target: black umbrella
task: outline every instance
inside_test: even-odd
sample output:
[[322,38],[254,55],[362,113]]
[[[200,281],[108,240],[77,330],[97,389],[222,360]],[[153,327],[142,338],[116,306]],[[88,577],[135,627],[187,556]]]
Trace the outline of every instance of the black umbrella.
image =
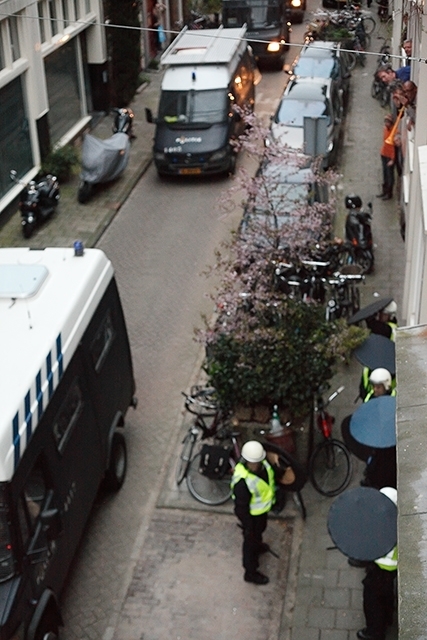
[[385,308],[389,304],[393,301],[393,297],[391,297],[378,300],[364,307],[348,319],[348,324],[354,324],[363,320],[365,320],[373,316],[377,313]]
[[378,449],[383,449],[396,446],[395,413],[396,415],[396,397],[385,395],[376,398],[372,398],[367,402],[359,406],[352,415],[350,421],[350,433],[357,442],[370,447]]
[[387,369],[392,376],[396,374],[395,353],[395,343],[384,336],[377,334],[371,334],[364,342],[363,344],[355,349],[354,353],[357,359],[362,365],[367,367],[371,370],[381,367]]
[[382,557],[392,550],[397,542],[397,509],[394,503],[385,495],[376,489],[368,487],[357,487],[344,492],[338,496],[331,506],[329,511],[327,524],[329,533],[336,547],[347,556],[358,560],[369,561]]

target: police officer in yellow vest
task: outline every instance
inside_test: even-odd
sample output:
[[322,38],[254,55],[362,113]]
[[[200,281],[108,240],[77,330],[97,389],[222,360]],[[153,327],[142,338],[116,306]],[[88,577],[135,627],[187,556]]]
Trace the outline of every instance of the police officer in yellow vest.
[[368,402],[372,398],[384,395],[389,395],[396,396],[396,386],[393,382],[392,376],[388,370],[384,368],[377,368],[372,371],[369,376],[369,381],[371,388],[365,397],[363,402]]
[[[366,576],[363,581],[363,605],[366,623],[366,627],[357,632],[358,640],[385,640],[387,627],[392,624],[395,598],[395,583],[397,572],[398,553],[396,546],[385,556],[376,560],[368,565],[366,571]],[[384,487],[379,491],[383,493],[397,505],[397,490],[391,487]]]
[[374,316],[366,319],[367,326],[373,333],[381,335],[393,341],[395,341],[396,330],[398,325],[396,316],[397,310],[397,304],[393,299],[387,306]]
[[267,584],[269,580],[267,576],[258,571],[259,561],[259,556],[269,550],[269,546],[263,542],[262,537],[267,525],[268,514],[275,502],[275,480],[273,468],[266,459],[266,453],[261,443],[254,441],[248,441],[243,445],[241,453],[242,459],[235,467],[231,483],[235,505],[235,514],[240,521],[243,531],[243,566],[245,570],[244,580],[259,585]]

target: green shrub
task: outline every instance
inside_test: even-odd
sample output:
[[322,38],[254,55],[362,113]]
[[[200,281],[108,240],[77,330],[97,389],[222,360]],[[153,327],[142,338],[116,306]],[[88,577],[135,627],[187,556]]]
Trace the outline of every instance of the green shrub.
[[80,162],[78,154],[75,148],[69,144],[64,146],[49,153],[49,154],[43,162],[41,170],[43,174],[52,174],[56,176],[61,184],[71,179],[74,169]]
[[326,322],[323,305],[283,298],[265,301],[255,305],[248,311],[242,309],[231,321],[221,315],[213,330],[207,330],[204,337],[207,354],[204,367],[209,379],[209,384],[214,386],[223,405],[232,409],[239,405],[253,407],[258,404],[278,405],[295,417],[305,415],[310,408],[314,391],[333,376],[337,362],[348,360],[352,349],[359,345],[366,339],[368,332],[355,326],[349,327],[345,321]]

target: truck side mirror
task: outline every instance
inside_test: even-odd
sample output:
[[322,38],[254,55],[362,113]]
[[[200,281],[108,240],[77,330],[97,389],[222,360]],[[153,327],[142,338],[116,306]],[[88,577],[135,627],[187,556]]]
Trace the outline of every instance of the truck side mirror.
[[146,107],[145,110],[146,117],[146,121],[151,124],[155,123],[154,122],[153,114],[152,113],[151,109],[150,109]]
[[44,531],[48,540],[53,540],[57,539],[63,530],[61,517],[58,509],[52,507],[52,509],[44,509],[40,515],[40,520]]

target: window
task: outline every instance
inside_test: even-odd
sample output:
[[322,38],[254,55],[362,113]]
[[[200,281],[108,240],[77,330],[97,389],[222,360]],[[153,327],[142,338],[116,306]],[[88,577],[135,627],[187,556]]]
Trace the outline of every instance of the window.
[[12,54],[12,61],[14,62],[18,60],[21,56],[20,52],[18,32],[17,16],[12,16],[8,18],[11,50]]
[[59,411],[54,420],[52,428],[53,434],[58,451],[62,454],[73,430],[83,409],[83,397],[78,378],[76,378],[73,382]]
[[74,38],[44,58],[49,107],[48,117],[52,144],[57,143],[82,116],[83,109],[80,92],[80,86],[77,62],[77,54],[78,38]]
[[85,10],[86,14],[91,12],[91,4],[90,0],[85,0]]
[[80,17],[80,4],[79,0],[74,0],[74,15],[76,20],[78,20]]
[[15,564],[13,554],[13,548],[11,543],[10,526],[10,515],[6,499],[7,494],[5,485],[3,484],[0,489],[0,583],[10,578],[14,573]]
[[39,25],[41,42],[46,42],[46,34],[44,18],[44,10],[43,12],[44,4],[44,0],[38,0],[38,4]]
[[[6,194],[10,188],[9,170],[13,168],[21,175],[25,174],[33,165],[28,120],[24,102],[23,81],[22,77],[18,77],[0,89],[0,156],[3,169],[0,173],[0,196]],[[9,126],[12,121],[14,126]]]
[[3,33],[1,29],[0,30],[0,70],[5,68],[5,61],[4,52]]
[[115,333],[110,310],[109,309],[90,347],[90,351],[94,367],[97,373],[101,370],[102,366],[105,361],[114,339]]
[[18,504],[18,513],[24,546],[34,534],[38,520],[46,499],[47,493],[47,486],[42,466],[41,460],[39,459],[26,480],[25,485]]
[[51,23],[51,32],[52,36],[55,36],[58,32],[58,23],[57,18],[56,5],[55,0],[49,0],[48,4],[49,8],[49,15]]
[[64,28],[68,26],[69,24],[70,19],[69,12],[68,4],[68,0],[62,0],[62,9],[64,24]]

